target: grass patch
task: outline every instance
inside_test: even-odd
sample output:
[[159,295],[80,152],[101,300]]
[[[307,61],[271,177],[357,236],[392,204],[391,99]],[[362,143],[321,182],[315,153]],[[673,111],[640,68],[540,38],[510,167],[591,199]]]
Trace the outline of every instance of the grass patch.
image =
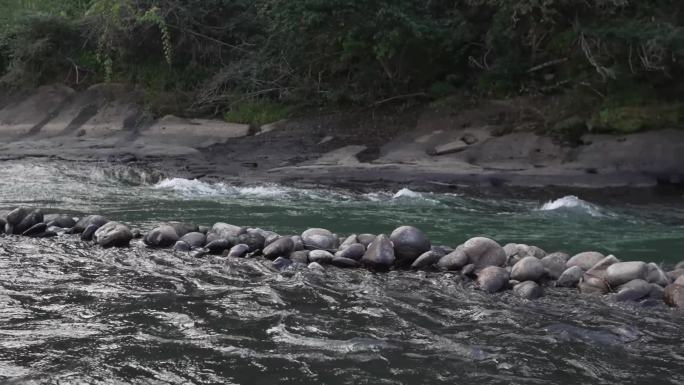
[[236,104],[229,110],[224,113],[224,119],[229,122],[247,124],[258,126],[278,121],[290,117],[293,109],[289,106],[267,100],[255,100]]

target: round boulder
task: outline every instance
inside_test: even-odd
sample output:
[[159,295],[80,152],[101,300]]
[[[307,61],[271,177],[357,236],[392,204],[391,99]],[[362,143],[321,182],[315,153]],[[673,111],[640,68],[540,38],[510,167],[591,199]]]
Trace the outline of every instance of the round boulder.
[[556,252],[547,255],[541,259],[543,265],[547,276],[552,279],[557,280],[560,276],[566,269],[566,264],[569,258],[568,254],[560,252]]
[[321,249],[324,250],[331,250],[336,248],[337,238],[329,231],[325,229],[317,228],[312,228],[303,232],[301,236],[304,247],[309,250]]
[[556,283],[556,286],[561,287],[573,287],[571,288],[577,287],[581,279],[584,272],[580,266],[574,266],[567,269],[561,274]]
[[477,283],[481,289],[487,292],[492,293],[500,291],[506,288],[510,277],[508,272],[506,269],[496,266],[488,266],[480,271],[477,276]]
[[437,266],[440,270],[453,271],[461,269],[469,263],[469,259],[464,250],[464,246],[458,246],[455,250],[442,257],[437,263]]
[[325,250],[313,250],[309,252],[308,260],[312,262],[316,262],[322,265],[329,264],[331,263],[334,257],[331,253]]
[[114,247],[127,247],[133,238],[133,235],[129,228],[125,225],[117,222],[108,222],[95,231],[93,238],[99,245],[105,248]]
[[664,299],[665,303],[672,307],[684,308],[684,286],[676,284],[671,284],[666,287],[664,291]]
[[148,246],[152,247],[159,248],[169,247],[175,244],[179,239],[179,238],[174,228],[169,225],[165,224],[159,226],[151,231],[143,238],[143,242]]
[[358,243],[354,243],[349,245],[335,253],[335,257],[346,258],[356,260],[360,260],[366,252],[366,248],[362,244]]
[[445,253],[441,250],[437,249],[433,249],[424,253],[415,260],[411,265],[411,269],[419,269],[428,268],[432,266],[438,262],[441,258],[445,256]]
[[623,262],[615,263],[607,267],[606,272],[606,279],[609,285],[616,287],[634,280],[644,280],[647,278],[648,268],[646,263],[638,261],[631,262]]
[[502,247],[494,240],[484,237],[477,237],[467,240],[463,245],[463,250],[469,259],[469,263],[474,264],[478,269],[490,266],[503,266],[506,262],[506,255]]
[[184,242],[188,244],[192,248],[199,248],[204,246],[206,241],[206,235],[200,232],[189,232],[182,236],[179,240]]
[[278,257],[283,256],[287,256],[294,251],[294,243],[290,237],[282,237],[274,241],[264,248],[263,253],[265,257],[272,260]]
[[577,254],[570,258],[566,264],[566,269],[575,266],[579,266],[582,270],[586,271],[592,268],[596,264],[600,261],[606,257],[604,255],[598,252],[588,251],[590,252],[584,252]]
[[394,252],[396,259],[396,263],[400,265],[409,265],[415,261],[420,255],[430,250],[431,248],[431,244],[425,234],[417,228],[412,226],[401,226],[393,231],[390,236],[390,240],[394,246]]
[[517,284],[513,288],[513,292],[519,297],[524,299],[531,300],[537,299],[543,296],[543,289],[536,282],[530,281],[526,281]]
[[517,263],[513,267],[511,273],[511,279],[516,280],[521,282],[528,281],[539,281],[544,274],[545,270],[541,260],[533,256],[528,256],[523,258]]
[[250,251],[250,246],[249,246],[245,244],[240,244],[233,246],[229,251],[227,256],[233,258],[243,258],[247,256],[247,255]]
[[394,248],[391,242],[387,236],[383,234],[376,237],[370,245],[361,260],[362,263],[367,266],[374,269],[387,269],[393,265],[395,261]]
[[365,246],[366,248],[375,240],[376,236],[377,235],[369,234],[361,234],[357,236],[357,238],[358,242]]
[[637,301],[647,297],[650,295],[652,289],[649,283],[641,279],[636,279],[628,282],[624,284],[617,288],[617,293],[612,296],[614,300],[620,302],[633,301]]
[[664,287],[671,283],[670,279],[665,273],[657,264],[653,263],[648,264],[647,282],[659,285],[662,287]]

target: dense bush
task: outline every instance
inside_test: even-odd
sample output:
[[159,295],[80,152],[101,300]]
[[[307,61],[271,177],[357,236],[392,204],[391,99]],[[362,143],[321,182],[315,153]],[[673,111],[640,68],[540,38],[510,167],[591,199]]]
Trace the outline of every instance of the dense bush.
[[369,104],[418,96],[439,97],[465,87],[485,95],[504,96],[512,94],[562,92],[569,88],[584,88],[607,99],[639,94],[652,98],[679,95],[684,71],[684,3],[680,0],[522,0],[190,0],[89,0],[47,1],[9,0],[0,8],[0,71],[5,67],[5,82],[28,84],[55,81],[83,82],[72,75],[75,69],[90,75],[85,83],[105,80],[134,82],[157,92],[192,92],[196,111],[221,112],[256,98],[312,104],[341,103]]

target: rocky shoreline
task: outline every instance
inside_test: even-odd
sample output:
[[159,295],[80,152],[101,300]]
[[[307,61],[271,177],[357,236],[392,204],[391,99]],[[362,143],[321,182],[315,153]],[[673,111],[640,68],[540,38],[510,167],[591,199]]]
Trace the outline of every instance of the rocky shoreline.
[[494,240],[484,237],[474,237],[455,247],[432,244],[422,231],[412,226],[400,226],[389,235],[357,234],[341,237],[325,229],[311,228],[298,235],[281,235],[269,230],[250,228],[219,222],[210,227],[177,222],[162,223],[145,234],[122,223],[111,221],[99,215],[88,215],[80,219],[58,214],[45,215],[39,210],[19,207],[0,218],[0,232],[12,236],[47,238],[72,235],[106,248],[124,248],[136,243],[151,249],[169,249],[199,258],[210,255],[220,255],[226,258],[263,258],[270,260],[274,269],[282,271],[299,267],[314,270],[324,270],[328,268],[365,268],[379,272],[397,269],[457,272],[465,279],[472,280],[480,290],[491,293],[512,289],[515,294],[524,299],[533,300],[543,296],[545,287],[560,287],[591,295],[604,295],[617,302],[629,301],[634,302],[665,301],[671,307],[684,308],[684,261],[667,272],[657,264],[638,261],[623,262],[614,256],[592,251],[583,252],[572,256],[562,252],[548,253],[536,246],[511,243],[502,246]]

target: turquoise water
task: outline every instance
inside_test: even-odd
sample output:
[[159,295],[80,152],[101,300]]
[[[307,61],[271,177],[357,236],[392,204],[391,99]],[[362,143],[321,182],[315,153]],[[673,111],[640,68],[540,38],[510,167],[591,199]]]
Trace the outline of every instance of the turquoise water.
[[274,185],[235,186],[180,179],[137,168],[104,164],[45,162],[38,160],[5,162],[0,172],[0,207],[9,208],[16,205],[36,206],[51,211],[69,211],[75,214],[96,213],[146,229],[161,221],[176,220],[208,225],[221,221],[239,225],[260,227],[286,234],[297,234],[310,227],[323,227],[339,234],[364,233],[388,233],[400,225],[409,224],[423,229],[434,243],[456,246],[472,236],[485,235],[504,243],[510,242],[534,244],[548,251],[564,251],[571,253],[592,250],[615,255],[624,260],[636,259],[671,263],[684,259],[684,198],[664,204],[657,202],[635,204],[617,203],[597,205],[578,197],[560,195],[550,200],[476,196],[465,194],[436,194],[400,189],[362,193],[331,189],[300,189]]

